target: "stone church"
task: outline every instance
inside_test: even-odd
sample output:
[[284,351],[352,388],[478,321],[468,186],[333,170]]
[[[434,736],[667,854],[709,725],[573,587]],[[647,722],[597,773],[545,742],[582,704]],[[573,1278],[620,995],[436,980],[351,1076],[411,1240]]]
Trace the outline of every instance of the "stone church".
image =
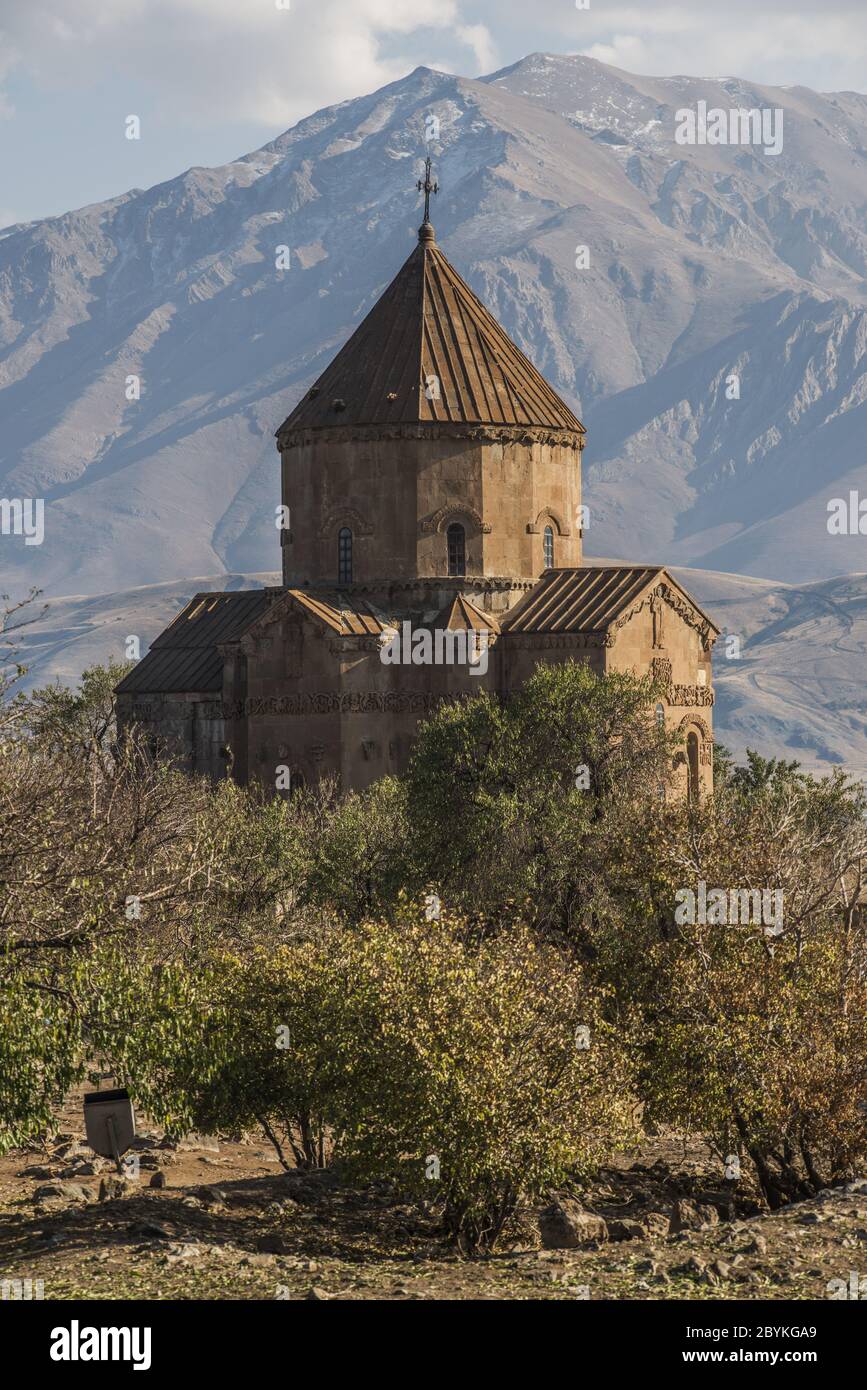
[[425,216],[416,247],[378,302],[277,431],[283,500],[282,585],[254,591],[196,594],[117,688],[121,726],[139,722],[192,771],[285,789],[336,774],[343,789],[359,789],[406,766],[418,724],[443,700],[488,691],[507,697],[539,663],[581,660],[597,671],[657,672],[666,687],[656,714],[684,737],[675,775],[683,792],[697,797],[712,786],[712,647],[719,630],[675,579],[659,566],[584,564],[581,470],[585,428],[457,273],[437,243],[429,217],[430,174],[427,170]]

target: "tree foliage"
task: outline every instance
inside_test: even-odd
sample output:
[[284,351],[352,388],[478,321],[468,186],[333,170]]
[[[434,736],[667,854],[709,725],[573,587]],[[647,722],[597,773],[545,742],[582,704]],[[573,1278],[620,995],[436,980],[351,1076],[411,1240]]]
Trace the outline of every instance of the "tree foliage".
[[[288,1165],[333,1163],[436,1201],[449,1235],[470,1252],[494,1246],[524,1203],[584,1174],[630,1136],[638,1101],[647,1125],[670,1124],[707,1136],[722,1160],[734,1152],[772,1207],[842,1178],[867,1159],[867,824],[864,792],[839,772],[821,779],[752,751],[743,767],[718,749],[715,793],[698,806],[670,794],[676,743],[653,719],[654,684],[569,663],[543,667],[507,702],[484,695],[443,706],[421,727],[408,773],[346,796],[328,782],[284,800],[226,782],[213,785],[166,764],[134,730],[118,739],[112,690],[121,668],[88,670],[76,692],[55,686],[0,700],[0,1149],[21,1144],[47,1129],[61,1096],[98,1059],[118,1070],[145,1109],[172,1130],[262,1128]],[[677,904],[702,887],[729,895],[781,894],[780,922],[682,915]]]

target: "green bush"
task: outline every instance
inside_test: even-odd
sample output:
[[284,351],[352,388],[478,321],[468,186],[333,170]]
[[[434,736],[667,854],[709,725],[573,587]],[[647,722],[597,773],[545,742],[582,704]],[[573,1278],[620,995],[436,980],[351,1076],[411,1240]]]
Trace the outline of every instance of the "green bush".
[[115,1065],[150,1113],[166,1124],[225,1131],[260,1126],[288,1167],[288,1152],[304,1167],[336,1160],[359,1179],[387,1178],[409,1193],[438,1200],[447,1231],[468,1251],[493,1247],[522,1201],[538,1197],[549,1187],[586,1173],[633,1131],[629,1071],[619,1039],[601,1018],[600,1001],[566,959],[522,927],[506,928],[490,940],[473,940],[462,926],[405,912],[397,925],[380,923],[254,953],[248,958],[222,957],[194,976],[174,967],[150,983],[115,1051]]
[[[652,846],[633,847],[632,883],[642,894],[641,909],[630,916],[616,946],[611,931],[604,951],[606,971],[614,972],[643,1019],[642,1089],[648,1116],[709,1137],[721,1158],[738,1153],[771,1207],[811,1195],[832,1182],[843,1180],[867,1159],[867,929],[864,906],[867,841],[864,793],[839,774],[817,780],[800,774],[793,764],[769,763],[752,755],[747,766],[724,778],[713,799],[703,805],[674,808]],[[769,896],[770,922],[727,909],[723,920],[691,920],[676,907],[681,890],[697,892],[699,883],[727,894],[754,889],[779,894],[778,905]]]

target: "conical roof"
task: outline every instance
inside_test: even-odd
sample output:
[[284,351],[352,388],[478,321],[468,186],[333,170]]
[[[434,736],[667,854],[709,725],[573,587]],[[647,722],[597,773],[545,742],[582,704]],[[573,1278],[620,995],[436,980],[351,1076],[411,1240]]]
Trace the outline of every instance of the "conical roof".
[[581,422],[505,332],[437,246],[430,223],[423,224],[419,243],[377,303],[278,431],[343,426],[408,425],[434,423],[548,428],[584,434]]

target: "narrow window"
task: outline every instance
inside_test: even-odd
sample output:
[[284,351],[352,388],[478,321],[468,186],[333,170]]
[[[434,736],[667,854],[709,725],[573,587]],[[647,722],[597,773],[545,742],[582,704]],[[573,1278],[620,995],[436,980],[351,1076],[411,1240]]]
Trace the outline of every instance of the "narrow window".
[[338,539],[338,584],[351,584],[353,580],[353,537],[351,529],[343,527],[339,532]]
[[465,535],[464,527],[457,523],[451,523],[447,531],[448,555],[448,570],[449,576],[464,576],[466,572]]
[[699,742],[697,734],[690,732],[687,738],[688,784],[689,801],[697,802],[699,798]]
[[665,722],[665,710],[662,703],[657,703],[655,710],[656,723],[660,726],[663,726]]
[[543,545],[544,553],[544,567],[547,569],[554,567],[554,534],[552,526],[547,526],[544,531]]

